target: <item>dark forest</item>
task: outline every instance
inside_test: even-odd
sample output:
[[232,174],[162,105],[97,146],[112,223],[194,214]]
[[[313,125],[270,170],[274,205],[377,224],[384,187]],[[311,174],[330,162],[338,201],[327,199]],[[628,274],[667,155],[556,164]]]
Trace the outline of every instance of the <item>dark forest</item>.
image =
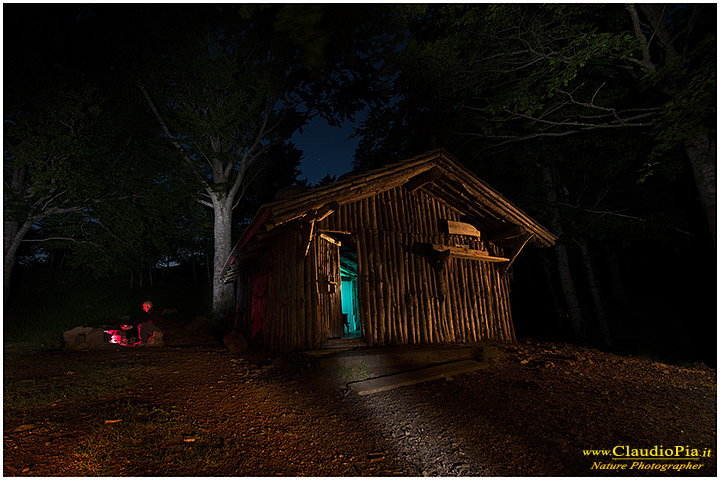
[[[338,126],[365,112],[355,131],[360,141],[353,160],[355,174],[441,147],[560,238],[553,248],[526,250],[512,267],[513,317],[518,336],[588,345],[615,352],[653,356],[675,362],[702,361],[714,365],[716,349],[716,174],[715,5],[326,5],[9,5],[4,5],[4,302],[6,339],[36,335],[20,304],[69,279],[114,279],[123,291],[115,300],[139,297],[138,288],[164,286],[168,305],[195,292],[191,308],[223,321],[233,306],[233,289],[217,279],[235,241],[258,209],[284,187],[313,188],[297,180],[302,153],[288,138],[316,116]],[[84,318],[70,309],[63,329]]]

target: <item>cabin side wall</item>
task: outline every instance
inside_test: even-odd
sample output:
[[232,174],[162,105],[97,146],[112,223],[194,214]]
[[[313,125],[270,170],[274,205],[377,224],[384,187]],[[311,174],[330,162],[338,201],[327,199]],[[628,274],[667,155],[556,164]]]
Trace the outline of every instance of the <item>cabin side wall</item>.
[[[314,235],[309,246],[304,244],[301,230],[293,225],[283,227],[269,239],[263,254],[249,263],[246,269],[242,310],[246,316],[246,334],[250,335],[252,324],[253,278],[265,271],[270,271],[263,331],[263,342],[277,352],[318,348],[325,337],[327,318],[331,314],[328,302],[321,301],[326,286],[321,276],[327,271],[321,262],[326,262],[318,233],[325,231],[351,232],[357,242],[359,314],[363,337],[368,345],[444,343],[470,343],[486,339],[515,340],[509,301],[509,278],[502,274],[504,264],[465,259],[450,258],[439,272],[432,260],[416,252],[415,245],[419,243],[454,246],[459,242],[474,249],[480,248],[481,242],[475,237],[450,235],[441,230],[441,220],[461,221],[461,212],[420,189],[414,192],[398,187],[358,201],[346,204],[314,226]],[[504,256],[501,248],[485,240],[484,245],[490,255]]]
[[267,299],[262,320],[262,329],[263,343],[276,351],[290,351],[313,343],[314,329],[311,312],[317,296],[310,287],[314,282],[314,277],[305,277],[310,273],[305,270],[304,252],[299,252],[300,233],[293,228],[284,228],[266,241],[268,245],[263,249],[263,253],[245,264],[240,281],[242,303],[238,306],[240,313],[239,323],[244,334],[251,338],[254,320],[253,315],[253,302],[263,302],[258,296],[256,281],[264,273],[270,276],[267,285]]

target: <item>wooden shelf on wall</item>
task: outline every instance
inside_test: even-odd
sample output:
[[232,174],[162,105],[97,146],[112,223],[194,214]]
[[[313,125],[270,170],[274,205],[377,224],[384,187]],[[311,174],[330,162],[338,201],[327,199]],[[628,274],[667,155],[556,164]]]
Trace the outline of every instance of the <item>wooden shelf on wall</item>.
[[457,258],[491,262],[508,262],[509,258],[490,256],[485,250],[477,250],[459,247],[432,244],[432,247],[435,252],[442,257]]

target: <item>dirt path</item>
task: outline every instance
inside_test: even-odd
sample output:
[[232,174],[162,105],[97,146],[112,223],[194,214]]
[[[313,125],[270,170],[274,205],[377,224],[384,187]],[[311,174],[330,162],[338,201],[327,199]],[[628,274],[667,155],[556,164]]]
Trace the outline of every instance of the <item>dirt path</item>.
[[[139,349],[116,347],[89,352],[5,350],[4,475],[41,476],[129,475],[258,476],[340,476],[659,475],[716,475],[716,371],[705,368],[683,368],[565,346],[546,344],[503,345],[491,368],[456,377],[364,396],[337,386],[329,386],[310,373],[261,352],[233,355],[209,342],[201,345],[179,345]],[[708,455],[697,460],[648,460],[630,470],[633,460],[615,460],[598,452],[583,451],[631,448],[647,449],[657,446],[688,446]],[[698,469],[676,471],[673,466],[687,464]],[[19,401],[25,394],[36,399],[25,406]],[[100,388],[82,382],[90,377]],[[625,472],[607,469],[625,465]]]

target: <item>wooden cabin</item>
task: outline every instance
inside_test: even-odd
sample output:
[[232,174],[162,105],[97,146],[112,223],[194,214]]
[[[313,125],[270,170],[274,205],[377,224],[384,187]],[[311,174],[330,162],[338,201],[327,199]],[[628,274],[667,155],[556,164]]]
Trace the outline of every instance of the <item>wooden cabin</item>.
[[443,149],[435,151],[358,175],[342,178],[332,184],[304,191],[262,206],[232,252],[221,274],[225,282],[237,281],[239,325],[250,338],[262,331],[264,344],[279,352],[322,348],[330,340],[348,339],[348,343],[362,342],[367,346],[408,344],[473,343],[486,339],[513,341],[515,336],[510,307],[510,279],[507,271],[524,246],[551,247],[557,238],[473,174]]

